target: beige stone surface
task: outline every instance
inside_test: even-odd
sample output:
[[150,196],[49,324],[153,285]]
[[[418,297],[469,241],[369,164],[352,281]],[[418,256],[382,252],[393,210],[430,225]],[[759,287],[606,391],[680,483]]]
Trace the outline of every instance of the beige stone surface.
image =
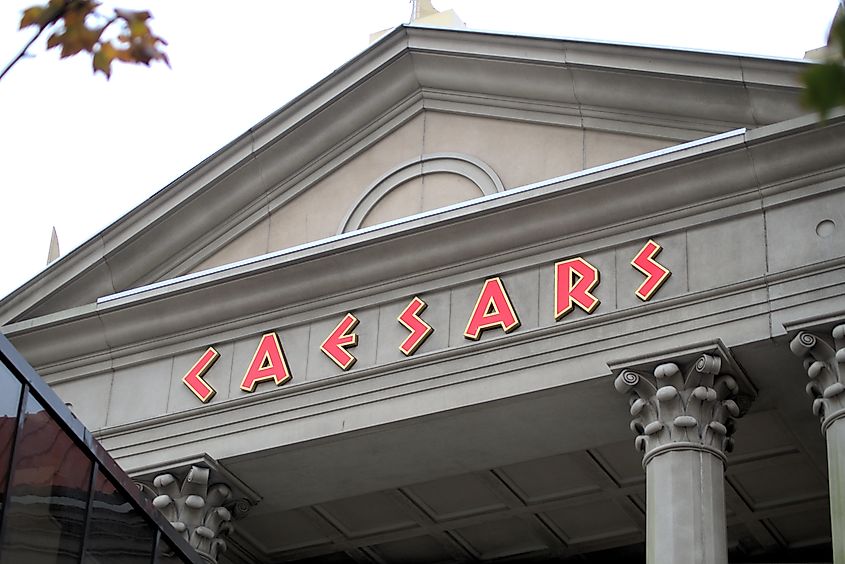
[[475,156],[488,164],[497,172],[506,188],[516,187],[583,169],[582,144],[582,133],[579,129],[473,116],[458,115],[434,112],[426,112],[425,149],[426,153],[443,152],[459,152]]
[[424,187],[422,194],[421,211],[428,211],[483,196],[483,192],[475,183],[464,177],[453,174],[440,173],[423,176]]
[[[422,149],[423,127],[423,116],[417,116],[327,176],[308,188],[301,194],[271,214],[269,218],[252,227],[237,239],[219,250],[191,271],[194,272],[327,237],[334,236],[343,218],[358,196],[388,170],[420,154]],[[263,234],[264,248],[256,244]]]
[[605,164],[657,150],[676,144],[675,142],[662,139],[658,139],[606,132],[586,130],[585,134],[584,149],[585,160],[584,169]]
[[[506,189],[517,187],[666,147],[673,144],[669,141],[627,135],[485,117],[427,111],[412,119],[311,186],[202,262],[194,272],[335,235],[343,219],[358,199],[384,176],[404,164],[424,154],[441,153],[462,153],[479,159],[491,167],[501,179]],[[361,226],[366,227],[483,196],[480,189],[469,180],[456,174],[436,173],[412,179],[399,185],[379,201],[367,215]]]
[[446,173],[436,173],[415,178],[403,183],[392,190],[373,207],[362,223],[362,227],[366,227],[422,212],[436,209],[483,196],[481,189],[470,180],[459,175]]
[[[359,196],[383,175],[400,164],[421,155],[423,132],[423,117],[417,116],[311,187],[304,193],[271,215],[270,251],[286,248],[302,242],[302,229],[296,229],[292,239],[287,237],[284,227],[292,222],[300,222],[300,227],[304,227],[304,237],[307,242],[335,235],[344,217]],[[301,219],[304,215],[305,225],[301,226]]]
[[365,217],[361,227],[367,227],[420,212],[422,208],[424,177],[417,177],[399,185],[384,196]]
[[243,259],[260,255],[268,252],[268,238],[269,218],[264,218],[235,239],[229,243],[199,264],[193,271],[195,272],[235,262]]

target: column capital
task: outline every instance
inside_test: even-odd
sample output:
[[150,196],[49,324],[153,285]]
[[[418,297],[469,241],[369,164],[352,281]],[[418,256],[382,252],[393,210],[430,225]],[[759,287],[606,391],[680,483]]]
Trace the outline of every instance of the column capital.
[[636,436],[635,447],[643,453],[644,468],[657,455],[674,450],[697,450],[711,453],[725,463],[727,454],[733,447],[734,419],[743,416],[756,394],[756,390],[740,369],[725,346],[717,342],[625,364],[616,363],[614,386],[618,392],[628,395],[632,420],[629,426]]
[[234,530],[233,520],[246,515],[262,498],[207,454],[169,468],[154,469],[134,478],[140,489],[151,498],[153,504],[204,559],[212,564],[216,564],[218,556],[227,550],[227,538]]
[[837,420],[845,417],[845,322],[834,326],[830,333],[833,339],[833,345],[814,332],[800,330],[790,343],[790,350],[802,360],[810,380],[806,387],[806,391],[813,400],[812,409],[814,414],[820,418],[822,432],[826,433],[828,428]]

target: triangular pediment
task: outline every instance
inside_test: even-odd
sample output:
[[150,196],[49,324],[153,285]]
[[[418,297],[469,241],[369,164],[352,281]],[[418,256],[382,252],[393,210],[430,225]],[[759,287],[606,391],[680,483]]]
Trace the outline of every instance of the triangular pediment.
[[804,63],[631,46],[402,26],[191,170],[0,302],[0,323],[4,324],[95,303],[104,296],[341,234],[394,219],[479,198],[731,130],[771,124],[800,115],[796,77]]

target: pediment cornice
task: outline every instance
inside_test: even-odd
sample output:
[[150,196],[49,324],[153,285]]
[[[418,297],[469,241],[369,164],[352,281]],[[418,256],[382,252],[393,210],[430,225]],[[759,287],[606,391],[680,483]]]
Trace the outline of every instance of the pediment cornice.
[[798,115],[796,74],[806,63],[728,55],[522,36],[401,26],[173,182],[0,302],[0,323],[19,321],[93,303],[99,297],[181,274],[187,256],[230,236],[256,212],[259,201],[278,206],[308,187],[311,178],[326,173],[417,113],[429,108],[496,114],[509,111],[523,119],[549,120],[584,128],[649,127],[649,134],[687,140],[738,127],[755,127]]
[[[98,303],[5,326],[6,335],[37,365],[44,366],[61,359],[101,357],[106,360],[130,350],[157,348],[169,342],[190,340],[255,323],[259,320],[277,321],[281,316],[307,314],[309,308],[354,300],[373,293],[404,292],[409,279],[416,284],[517,260],[543,249],[563,248],[594,237],[656,230],[732,206],[742,213],[755,213],[767,206],[778,206],[820,182],[826,174],[839,182],[845,173],[845,114],[820,125],[811,116],[746,132],[741,131],[578,173],[308,244],[223,267],[100,298]],[[788,167],[783,155],[790,155]]]

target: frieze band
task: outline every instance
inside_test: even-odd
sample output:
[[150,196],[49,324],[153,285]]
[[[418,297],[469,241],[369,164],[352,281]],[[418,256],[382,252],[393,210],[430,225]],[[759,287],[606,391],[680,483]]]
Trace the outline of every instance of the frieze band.
[[[600,271],[583,257],[579,256],[554,263],[554,319],[559,322],[577,307],[590,315],[600,306],[600,299],[593,293],[600,283]],[[500,330],[508,334],[520,326],[519,317],[501,278],[496,276],[485,280],[468,320],[463,335],[467,340],[478,341],[485,331]],[[291,380],[292,375],[277,333],[269,332],[264,334],[241,382],[240,389],[246,392],[253,392],[259,383],[272,380],[278,387]],[[358,345],[358,336],[355,330],[360,320],[349,311],[320,345],[320,351],[343,371],[350,370],[358,359],[348,350]],[[669,277],[672,272],[654,259],[663,248],[650,238],[630,261],[630,265],[646,277],[634,294],[643,301],[649,301]],[[436,330],[421,317],[428,304],[420,297],[415,295],[396,320],[410,333],[398,347],[405,356],[412,356]],[[203,377],[221,355],[210,346],[183,378],[183,382],[201,402],[206,403],[215,395],[215,388]]]

